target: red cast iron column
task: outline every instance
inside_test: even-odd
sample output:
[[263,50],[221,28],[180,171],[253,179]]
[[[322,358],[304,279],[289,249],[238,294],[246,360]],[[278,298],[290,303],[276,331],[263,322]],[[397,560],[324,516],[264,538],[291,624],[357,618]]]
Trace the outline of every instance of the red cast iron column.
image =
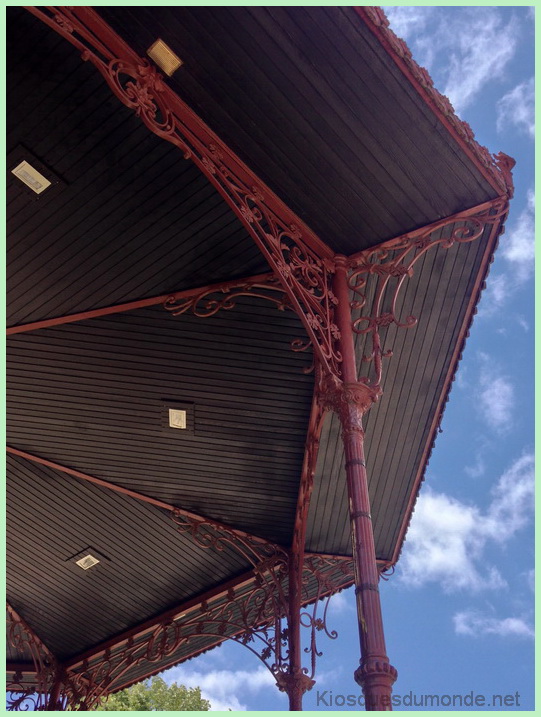
[[301,590],[303,563],[303,551],[292,549],[289,554],[288,573],[288,612],[287,617],[288,671],[277,674],[277,684],[280,690],[287,693],[289,700],[289,711],[302,711],[302,702],[304,693],[314,685],[314,680],[310,678],[302,668],[300,626],[301,628]]
[[343,384],[340,388],[339,409],[345,453],[355,579],[355,585],[361,652],[360,665],[355,672],[355,680],[362,687],[367,710],[391,710],[391,700],[392,686],[397,676],[396,670],[389,662],[386,652],[378,584],[379,576],[377,568],[364,453],[364,432],[361,418],[377,398],[377,393],[357,380],[356,360],[354,346],[346,261],[345,257],[337,257],[333,290],[338,300],[335,312],[336,323],[340,331],[340,351],[342,355]]
[[46,709],[48,711],[63,711],[64,709],[63,701],[60,699],[60,695],[61,689],[63,684],[62,675],[58,670],[49,694]]
[[305,689],[302,670],[301,665],[300,620],[301,604],[300,585],[301,573],[300,556],[291,552],[289,559],[289,604],[288,627],[288,637],[290,656],[290,678],[288,687],[289,707],[290,711],[302,711],[302,700]]

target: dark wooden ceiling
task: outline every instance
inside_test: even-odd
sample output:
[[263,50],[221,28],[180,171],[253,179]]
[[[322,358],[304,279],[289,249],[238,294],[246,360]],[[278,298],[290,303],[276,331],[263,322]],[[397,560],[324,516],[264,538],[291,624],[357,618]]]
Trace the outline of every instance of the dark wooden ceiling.
[[233,150],[335,251],[349,254],[482,202],[496,194],[445,130],[365,25],[353,7],[99,7],[98,12],[142,57],[158,36],[168,43],[184,63],[170,80],[170,85]]
[[[13,335],[8,340],[8,442],[14,447],[280,543],[290,546],[313,389],[313,377],[303,372],[311,357],[291,351],[289,342],[303,336],[302,324],[291,311],[278,311],[264,300],[244,297],[234,309],[204,320],[188,314],[175,318],[159,306]],[[351,8],[102,8],[98,10],[141,55],[159,34],[177,50],[185,63],[170,84],[284,201],[335,250],[350,253],[494,197],[494,192],[427,108]],[[155,137],[113,96],[98,72],[68,43],[22,8],[8,8],[8,321],[13,326],[265,272],[269,268],[246,231],[206,179],[171,146]],[[72,657],[129,628],[246,572],[248,566],[232,552],[216,557],[180,536],[164,511],[16,456],[8,460],[9,532],[8,599],[59,657]],[[366,440],[377,557],[386,561],[394,554],[416,479],[423,469],[438,406],[454,367],[454,354],[482,268],[488,234],[479,241],[427,254],[399,301],[400,314],[421,317],[415,330],[383,330],[384,345],[395,352],[385,368],[384,397],[366,419]],[[307,549],[315,552],[350,555],[343,455],[336,418],[328,416],[324,426],[308,523]],[[163,404],[168,400],[192,402],[195,409],[195,433],[185,435],[163,430]],[[9,171],[24,158],[54,178],[53,186],[36,199]],[[67,559],[90,545],[109,558],[97,572],[82,573]]]
[[[8,47],[7,92],[12,101],[7,133],[8,171],[27,157],[31,163],[34,157],[60,180],[38,198],[9,172],[7,222],[10,239],[8,250],[8,325],[104,306],[267,271],[269,267],[238,220],[199,171],[148,130],[128,109],[120,105],[94,67],[81,61],[79,52],[22,8],[10,8],[12,19]],[[28,285],[39,286],[39,290],[29,294]]]

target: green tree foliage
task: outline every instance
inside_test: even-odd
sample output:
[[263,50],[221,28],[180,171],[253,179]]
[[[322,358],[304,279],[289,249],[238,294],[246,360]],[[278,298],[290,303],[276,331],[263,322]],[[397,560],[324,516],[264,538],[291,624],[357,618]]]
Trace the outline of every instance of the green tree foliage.
[[111,695],[96,711],[209,711],[210,703],[201,697],[200,688],[188,688],[174,683],[168,686],[161,677],[153,677],[152,679],[137,684]]

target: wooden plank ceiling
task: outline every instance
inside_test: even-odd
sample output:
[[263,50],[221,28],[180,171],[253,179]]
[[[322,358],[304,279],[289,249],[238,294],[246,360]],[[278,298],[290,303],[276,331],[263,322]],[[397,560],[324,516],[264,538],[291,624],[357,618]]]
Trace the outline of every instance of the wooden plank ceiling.
[[100,7],[98,12],[142,57],[159,35],[185,63],[169,81],[175,91],[328,245],[347,255],[482,202],[496,194],[456,144],[358,16],[354,8],[322,7]]
[[[8,343],[8,443],[17,448],[288,546],[291,541],[314,378],[303,371],[311,357],[291,351],[290,342],[304,335],[299,318],[258,298],[243,297],[234,309],[203,320],[188,314],[175,318],[158,306],[10,336]],[[170,85],[331,248],[348,254],[494,197],[495,193],[439,123],[351,8],[99,8],[99,12],[141,55],[159,34],[185,61]],[[8,325],[13,326],[265,272],[270,270],[245,230],[205,178],[173,148],[150,133],[112,94],[97,71],[67,42],[22,8],[8,8],[8,170],[25,158],[54,179],[54,185],[37,198],[8,172]],[[16,456],[8,457],[9,544],[8,599],[58,657],[71,657],[186,600],[247,572],[249,566],[231,550],[217,556],[177,533],[167,512]],[[386,367],[383,398],[367,417],[367,447],[377,555],[382,561],[392,558],[415,480],[422,468],[431,428],[488,240],[487,234],[479,242],[427,253],[401,299],[400,312],[422,317],[414,331],[388,329],[383,339],[395,354]],[[350,555],[343,457],[336,418],[328,416],[323,432],[308,525],[308,551]],[[168,400],[194,403],[195,433],[163,429],[163,405]],[[107,558],[96,572],[82,573],[69,558],[91,545]]]

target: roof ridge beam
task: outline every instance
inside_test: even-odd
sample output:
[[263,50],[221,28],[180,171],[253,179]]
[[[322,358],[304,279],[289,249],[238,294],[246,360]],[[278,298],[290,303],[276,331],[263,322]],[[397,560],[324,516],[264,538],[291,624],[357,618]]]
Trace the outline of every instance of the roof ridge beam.
[[70,323],[78,322],[94,318],[136,310],[161,304],[165,306],[178,302],[195,298],[199,301],[212,293],[220,292],[225,293],[237,287],[262,288],[274,288],[278,291],[284,291],[280,286],[276,286],[276,281],[272,272],[250,276],[240,279],[236,279],[178,291],[170,292],[156,296],[108,306],[100,308],[12,326],[6,329],[7,336]]
[[[223,533],[234,536],[241,540],[247,540],[254,545],[275,551],[283,549],[269,541],[228,525],[175,506],[108,481],[77,470],[7,445],[5,450],[10,454],[34,462],[52,469],[112,491],[135,499],[165,510],[173,515],[180,532],[190,532],[195,535],[199,526],[208,526],[219,534]],[[186,522],[180,525],[182,520]]]

